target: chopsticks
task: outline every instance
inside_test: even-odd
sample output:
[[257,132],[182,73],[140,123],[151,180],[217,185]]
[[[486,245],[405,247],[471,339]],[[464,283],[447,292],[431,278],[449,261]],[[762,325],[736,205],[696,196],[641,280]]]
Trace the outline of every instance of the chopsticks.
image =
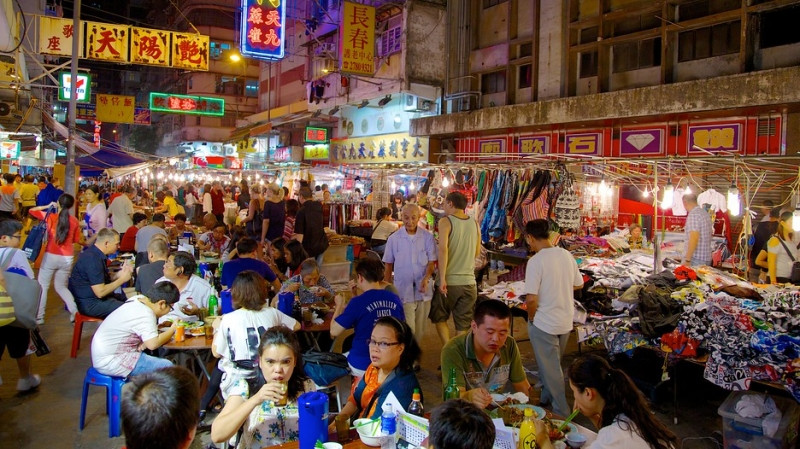
[[351,429],[355,429],[372,424],[373,424],[379,421],[380,419],[381,418],[376,418],[369,421],[361,423],[355,426],[351,427]]
[[568,425],[577,415],[579,413],[579,409],[575,409],[564,421],[558,428],[558,431],[563,432],[563,431]]

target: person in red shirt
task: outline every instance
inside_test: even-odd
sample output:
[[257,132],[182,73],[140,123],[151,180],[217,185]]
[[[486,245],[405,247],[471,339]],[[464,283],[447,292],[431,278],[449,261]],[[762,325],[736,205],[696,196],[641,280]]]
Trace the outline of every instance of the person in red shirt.
[[[37,318],[38,323],[43,325],[48,291],[51,283],[55,277],[54,287],[59,296],[65,304],[70,314],[70,322],[74,321],[74,317],[78,309],[73,296],[68,288],[68,282],[74,258],[74,244],[84,245],[84,240],[78,220],[71,212],[75,202],[74,196],[67,194],[62,194],[55,203],[31,208],[29,214],[35,218],[46,221],[47,241],[45,252],[39,271],[38,280],[42,288],[40,303]],[[52,210],[55,212],[47,214],[45,210]]]
[[215,181],[212,185],[210,193],[212,202],[212,212],[217,219],[218,223],[224,223],[224,213],[225,209],[224,202],[224,192],[219,182]]
[[135,252],[135,248],[136,236],[139,230],[147,224],[147,218],[145,214],[137,212],[132,217],[133,225],[128,228],[121,239],[119,250],[122,252]]

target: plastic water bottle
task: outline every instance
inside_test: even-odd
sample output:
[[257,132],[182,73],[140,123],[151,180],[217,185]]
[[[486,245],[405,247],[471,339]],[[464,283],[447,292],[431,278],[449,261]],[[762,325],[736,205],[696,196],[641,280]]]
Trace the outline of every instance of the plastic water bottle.
[[396,449],[397,417],[394,412],[391,404],[384,404],[382,408],[383,412],[381,416],[381,449]]

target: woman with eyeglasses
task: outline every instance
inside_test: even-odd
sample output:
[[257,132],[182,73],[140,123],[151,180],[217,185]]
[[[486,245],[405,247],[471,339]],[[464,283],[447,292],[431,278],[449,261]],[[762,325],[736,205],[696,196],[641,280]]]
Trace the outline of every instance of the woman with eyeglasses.
[[383,403],[390,392],[394,394],[401,404],[411,404],[414,389],[421,389],[413,369],[414,362],[420,357],[421,350],[407,323],[390,316],[378,319],[367,342],[371,362],[364,375],[358,382],[347,402],[340,413],[349,417],[374,419],[380,417]]

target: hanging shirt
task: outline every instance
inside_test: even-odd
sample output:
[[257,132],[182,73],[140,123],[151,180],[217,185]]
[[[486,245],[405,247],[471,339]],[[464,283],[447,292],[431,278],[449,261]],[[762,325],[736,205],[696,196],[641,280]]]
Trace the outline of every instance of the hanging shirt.
[[712,209],[722,211],[723,213],[727,212],[727,200],[726,196],[720,193],[713,189],[710,189],[698,195],[697,201],[700,206],[707,204],[711,205]]
[[686,216],[688,212],[686,210],[683,204],[683,196],[686,189],[680,188],[674,190],[673,202],[671,208],[673,216]]

